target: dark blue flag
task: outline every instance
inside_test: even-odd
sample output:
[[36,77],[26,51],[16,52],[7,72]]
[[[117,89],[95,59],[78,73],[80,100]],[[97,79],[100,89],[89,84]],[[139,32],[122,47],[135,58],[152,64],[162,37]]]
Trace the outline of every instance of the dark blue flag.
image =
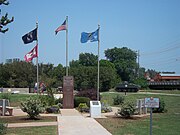
[[98,29],[94,32],[90,33],[82,32],[81,35],[81,43],[86,43],[89,39],[90,42],[94,42],[99,40],[99,29]]
[[28,33],[23,36],[22,39],[25,45],[26,44],[33,42],[35,40],[37,40],[37,28],[35,28],[35,29]]

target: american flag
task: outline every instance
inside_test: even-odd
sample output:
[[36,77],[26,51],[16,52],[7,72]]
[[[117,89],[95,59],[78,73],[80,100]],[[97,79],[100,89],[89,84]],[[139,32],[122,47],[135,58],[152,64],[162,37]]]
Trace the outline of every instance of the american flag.
[[58,27],[55,31],[55,35],[56,34],[60,31],[65,30],[67,29],[66,24],[66,20],[65,20],[62,25]]

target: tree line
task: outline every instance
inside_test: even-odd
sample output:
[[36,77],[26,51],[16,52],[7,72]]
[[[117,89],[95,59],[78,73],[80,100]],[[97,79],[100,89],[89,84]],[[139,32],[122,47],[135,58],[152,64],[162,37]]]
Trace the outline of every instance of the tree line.
[[[115,48],[105,50],[105,55],[106,59],[100,59],[100,91],[107,91],[112,88],[113,88],[119,83],[123,81],[134,82],[139,82],[136,80],[144,77],[145,68],[140,68],[138,71],[138,63],[136,62],[137,54],[136,52],[126,47],[119,48],[115,47]],[[10,63],[0,64],[0,87],[26,87],[33,88],[36,81],[36,73],[37,67],[32,62],[28,63],[24,61],[16,62]],[[97,55],[90,53],[79,53],[79,59],[70,61],[69,66],[69,75],[74,76],[74,86],[76,90],[86,89],[97,88]],[[62,86],[63,82],[63,76],[65,76],[65,67],[61,64],[55,66],[50,63],[47,64],[39,63],[39,81],[44,82],[47,86],[55,88]],[[137,75],[139,70],[139,78]]]

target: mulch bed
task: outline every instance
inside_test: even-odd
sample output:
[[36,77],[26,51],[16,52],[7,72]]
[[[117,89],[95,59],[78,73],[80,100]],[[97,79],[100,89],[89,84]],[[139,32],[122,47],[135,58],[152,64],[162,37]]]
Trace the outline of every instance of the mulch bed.
[[41,116],[36,119],[32,119],[34,120],[28,118],[27,116],[7,116],[9,117],[5,116],[7,117],[0,116],[0,122],[9,123],[22,123],[37,122],[53,122],[57,121],[57,117],[55,116]]

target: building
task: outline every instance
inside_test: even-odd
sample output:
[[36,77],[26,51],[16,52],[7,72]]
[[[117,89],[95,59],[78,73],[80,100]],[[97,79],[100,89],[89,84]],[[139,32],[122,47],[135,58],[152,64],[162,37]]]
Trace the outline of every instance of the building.
[[160,73],[156,75],[153,80],[157,82],[168,81],[180,81],[180,74],[164,74]]
[[153,79],[153,81],[149,81],[149,88],[152,89],[165,89],[163,90],[168,89],[176,89],[180,90],[180,74],[170,73],[166,74],[162,73],[158,73]]
[[21,60],[18,58],[14,58],[12,59],[6,59],[6,63],[11,64],[9,63],[18,62]]

